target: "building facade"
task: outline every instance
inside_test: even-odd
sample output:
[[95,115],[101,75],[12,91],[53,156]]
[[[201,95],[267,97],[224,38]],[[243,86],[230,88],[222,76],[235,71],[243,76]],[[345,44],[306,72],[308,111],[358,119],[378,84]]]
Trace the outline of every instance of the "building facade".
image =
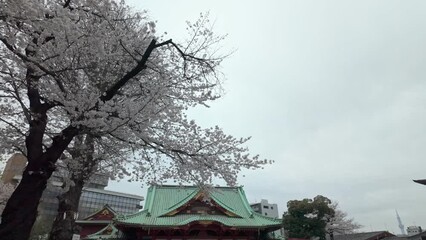
[[85,218],[97,210],[101,209],[106,204],[112,208],[118,214],[129,214],[137,212],[142,208],[141,203],[144,199],[143,197],[136,195],[129,194],[112,191],[105,190],[101,189],[89,188],[84,188],[80,199],[79,208],[79,219]]
[[105,205],[104,207],[96,211],[84,218],[75,222],[80,226],[80,238],[85,239],[88,235],[93,234],[100,231],[100,230],[104,229],[108,231],[106,227],[112,224],[113,220],[116,216],[117,213],[108,205]]
[[[280,217],[277,204],[272,204],[268,202],[268,200],[263,199],[258,203],[250,204],[251,208],[256,212],[264,216],[268,216],[269,217],[278,219]],[[284,230],[284,228],[280,228],[282,229],[277,230],[272,233],[274,237],[281,237],[285,235]]]
[[419,226],[408,226],[407,229],[407,235],[410,236],[418,234],[423,232],[421,227]]
[[25,167],[26,167],[27,161],[26,157],[24,155],[16,153],[11,156],[7,161],[2,173],[1,177],[1,181],[4,183],[10,183],[14,185],[16,185],[17,180],[15,176],[21,176]]
[[251,207],[254,211],[263,215],[266,216],[273,218],[277,218],[281,217],[279,215],[278,208],[277,204],[272,204],[268,203],[268,200],[262,199],[261,202],[252,204],[250,204]]

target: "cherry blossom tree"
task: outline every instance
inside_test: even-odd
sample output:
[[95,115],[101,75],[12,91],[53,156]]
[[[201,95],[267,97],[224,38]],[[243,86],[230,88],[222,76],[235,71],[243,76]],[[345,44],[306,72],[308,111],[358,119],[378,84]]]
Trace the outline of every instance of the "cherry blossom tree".
[[339,234],[348,234],[353,233],[358,229],[362,227],[361,225],[355,222],[353,218],[348,218],[347,213],[339,209],[338,202],[334,202],[329,206],[334,210],[334,214],[331,218],[327,219],[326,231],[330,238],[332,240],[334,239],[334,235]]
[[[180,44],[156,35],[154,22],[150,21],[145,13],[132,12],[123,2],[90,0],[13,0],[0,0],[0,132],[3,139],[2,149],[19,150],[27,156],[28,164],[22,175],[22,180],[6,204],[0,226],[0,236],[5,239],[27,239],[36,217],[38,203],[59,158],[83,142],[86,146],[107,146],[124,158],[115,158],[115,164],[106,165],[105,169],[115,170],[120,174],[132,174],[134,179],[142,179],[149,182],[158,182],[172,178],[184,182],[210,183],[214,177],[221,177],[229,184],[235,184],[237,172],[244,168],[257,169],[268,162],[250,154],[244,144],[249,138],[238,139],[226,134],[218,127],[203,129],[185,115],[186,109],[199,105],[207,106],[208,102],[217,99],[221,93],[221,76],[217,69],[224,57],[217,55],[217,45],[223,38],[212,33],[205,16],[188,26],[188,39]],[[68,163],[76,168],[94,168],[96,160],[89,158],[85,164],[74,158]],[[86,147],[86,151],[101,154],[105,152]],[[136,157],[130,160],[123,157],[130,152]]]

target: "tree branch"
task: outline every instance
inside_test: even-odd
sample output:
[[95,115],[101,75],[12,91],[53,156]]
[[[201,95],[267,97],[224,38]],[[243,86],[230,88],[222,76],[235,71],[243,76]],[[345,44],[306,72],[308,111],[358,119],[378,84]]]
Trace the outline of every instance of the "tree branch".
[[20,130],[22,129],[18,129],[20,128],[16,126],[0,117],[0,121],[8,125],[14,129],[15,129],[17,133],[18,133],[22,136],[25,137],[25,133]]
[[46,159],[47,161],[52,163],[54,164],[68,146],[69,144],[72,140],[79,132],[79,128],[75,126],[69,125],[69,126],[62,130],[59,134],[52,138],[52,143],[50,147],[45,151],[44,155],[49,157],[51,159]]
[[129,50],[125,47],[123,42],[121,41],[123,40],[119,40],[120,44],[122,47],[132,58],[134,60],[137,62],[140,62],[132,55],[134,54],[131,54]]
[[134,68],[126,74],[112,86],[106,91],[104,93],[100,98],[101,102],[105,102],[112,99],[120,89],[122,87],[132,78],[146,68],[146,64],[152,52],[156,47],[157,49],[156,41],[157,40],[153,39],[145,51],[142,57],[142,58]]
[[179,46],[172,41],[172,39],[170,39],[166,41],[158,44],[157,43],[156,47],[160,47],[165,45],[169,45],[169,44],[173,46],[179,53],[184,60],[185,60],[188,58],[193,59],[200,62],[205,63],[210,69],[214,69],[208,62],[207,60],[202,58],[196,57],[193,55],[185,53]]
[[70,4],[71,0],[66,0],[63,6],[63,8],[66,8],[70,6]]

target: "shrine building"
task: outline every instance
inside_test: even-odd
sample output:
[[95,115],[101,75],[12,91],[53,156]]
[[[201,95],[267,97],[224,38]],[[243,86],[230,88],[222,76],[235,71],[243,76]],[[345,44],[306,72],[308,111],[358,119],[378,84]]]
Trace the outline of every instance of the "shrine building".
[[202,189],[196,186],[150,186],[146,198],[145,209],[135,214],[116,216],[112,223],[94,234],[87,235],[86,239],[104,239],[153,240],[250,240],[276,239],[280,236],[274,236],[273,232],[282,228],[282,220],[261,215],[253,210],[248,202],[242,187],[212,187],[207,189]]
[[[104,205],[101,209],[93,213],[81,220],[77,220],[76,223],[81,229],[80,233],[80,237],[84,240],[87,236],[91,234],[100,232],[102,230],[108,229],[110,228],[106,228],[111,224],[117,213],[108,205]],[[111,234],[106,234],[109,235]]]

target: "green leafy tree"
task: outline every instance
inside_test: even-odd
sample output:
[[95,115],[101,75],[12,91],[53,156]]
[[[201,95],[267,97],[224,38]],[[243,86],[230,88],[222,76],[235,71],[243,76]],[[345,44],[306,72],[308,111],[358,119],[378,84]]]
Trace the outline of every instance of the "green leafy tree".
[[322,240],[325,239],[326,233],[327,220],[334,216],[334,211],[331,205],[331,200],[323,196],[319,195],[312,199],[292,200],[287,203],[288,211],[284,213],[283,218],[283,223],[284,227],[287,231],[290,238],[305,238],[318,237]]

